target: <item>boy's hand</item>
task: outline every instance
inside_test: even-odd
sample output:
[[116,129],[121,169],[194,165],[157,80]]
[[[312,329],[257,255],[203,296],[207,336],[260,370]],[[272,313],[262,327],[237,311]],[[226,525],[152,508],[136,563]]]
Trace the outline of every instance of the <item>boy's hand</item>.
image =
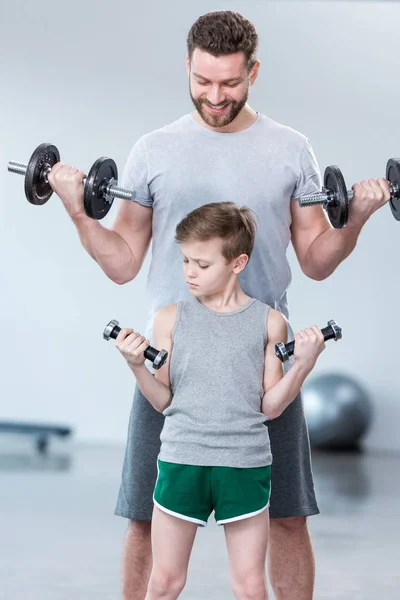
[[150,342],[138,333],[134,333],[133,329],[125,328],[119,332],[115,342],[115,345],[124,357],[130,367],[135,368],[139,367],[144,364],[145,360],[144,351],[150,346]]
[[313,326],[299,332],[295,336],[294,359],[298,365],[305,368],[306,370],[311,371],[314,366],[319,355],[325,348],[325,344],[324,337],[319,327]]

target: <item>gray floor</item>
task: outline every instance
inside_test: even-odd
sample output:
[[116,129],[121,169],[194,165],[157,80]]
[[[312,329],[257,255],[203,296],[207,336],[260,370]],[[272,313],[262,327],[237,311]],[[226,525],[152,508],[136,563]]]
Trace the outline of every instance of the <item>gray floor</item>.
[[[10,600],[116,600],[120,598],[119,565],[125,521],[112,515],[119,480],[123,448],[70,448],[55,443],[47,459],[35,459],[27,439],[6,441],[3,435],[0,440],[0,598]],[[400,529],[398,510],[400,457],[384,455],[314,455],[314,470],[318,497],[322,514],[309,520],[316,554],[317,572],[315,599],[356,600],[391,600],[400,598]],[[187,587],[180,598],[189,600],[234,598],[229,589],[223,531],[211,519],[209,526],[198,533],[192,557]]]

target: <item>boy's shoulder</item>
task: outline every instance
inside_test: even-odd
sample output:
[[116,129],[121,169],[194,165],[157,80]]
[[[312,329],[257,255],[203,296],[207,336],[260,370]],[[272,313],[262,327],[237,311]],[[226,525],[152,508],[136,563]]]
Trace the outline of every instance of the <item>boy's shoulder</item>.
[[268,337],[272,339],[283,336],[287,338],[288,329],[288,325],[286,317],[279,311],[275,309],[271,308],[268,312],[267,323]]
[[167,305],[159,309],[155,316],[155,324],[165,323],[169,323],[170,321],[175,320],[177,311],[177,303],[172,303],[174,304]]

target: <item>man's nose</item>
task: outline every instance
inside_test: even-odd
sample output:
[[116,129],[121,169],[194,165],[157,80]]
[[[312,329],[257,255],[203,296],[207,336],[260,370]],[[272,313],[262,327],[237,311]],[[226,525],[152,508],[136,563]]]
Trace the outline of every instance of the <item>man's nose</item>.
[[207,99],[209,103],[215,106],[217,106],[222,103],[223,95],[221,90],[219,86],[215,85],[213,85],[207,96]]

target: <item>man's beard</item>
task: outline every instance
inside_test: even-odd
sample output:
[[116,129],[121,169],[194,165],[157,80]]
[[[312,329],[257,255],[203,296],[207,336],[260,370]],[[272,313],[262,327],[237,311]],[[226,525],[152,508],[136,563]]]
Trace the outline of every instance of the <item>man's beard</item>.
[[204,99],[195,99],[192,94],[190,84],[189,87],[190,96],[194,105],[204,122],[211,127],[218,128],[224,127],[230,124],[238,115],[246,104],[249,96],[249,90],[247,89],[245,94],[242,99],[238,101],[234,100],[230,100],[228,104],[228,108],[227,112],[221,115],[213,115],[205,111],[203,105],[211,105]]

